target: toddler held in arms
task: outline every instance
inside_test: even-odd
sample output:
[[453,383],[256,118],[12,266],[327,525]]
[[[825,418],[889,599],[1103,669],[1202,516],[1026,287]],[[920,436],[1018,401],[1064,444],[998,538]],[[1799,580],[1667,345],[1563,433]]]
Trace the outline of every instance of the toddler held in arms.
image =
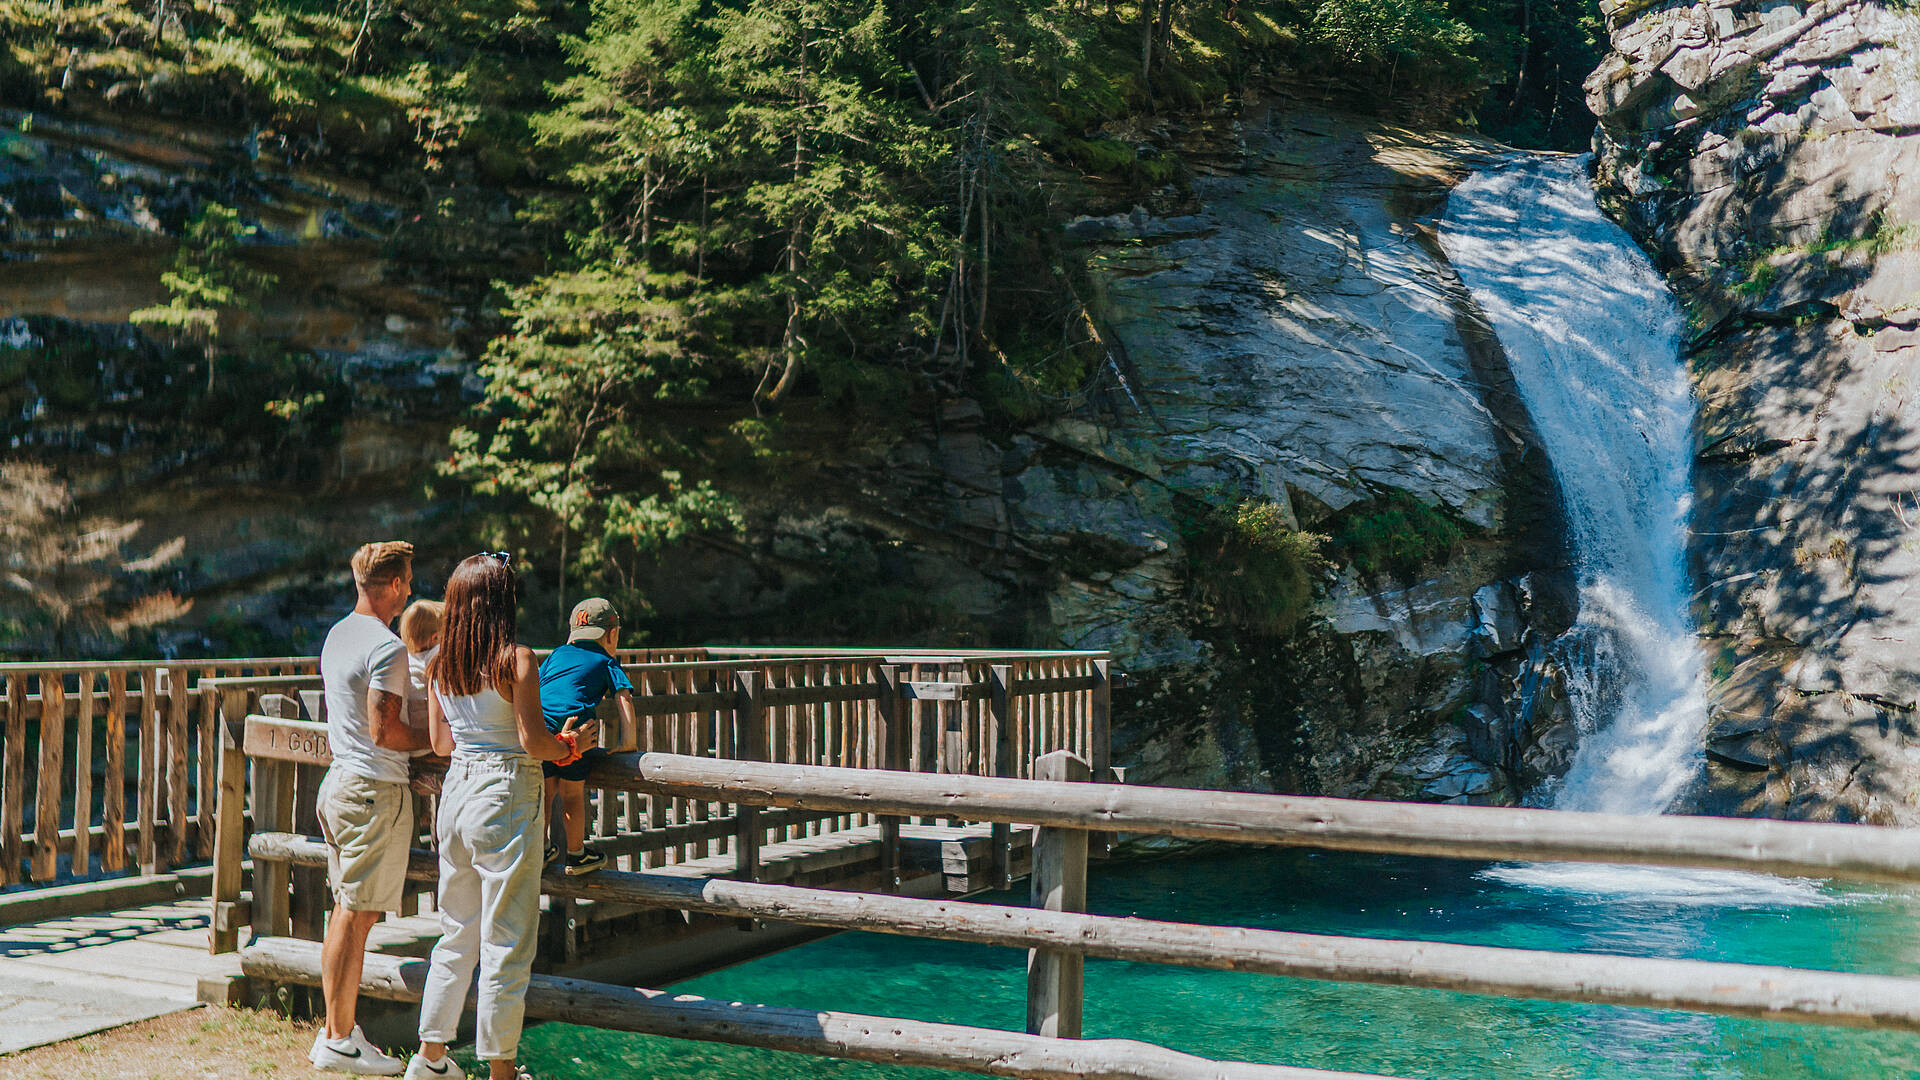
[[424,734],[427,729],[428,702],[426,672],[427,664],[439,649],[445,604],[431,600],[418,600],[408,606],[398,619],[399,635],[408,652],[409,680],[406,715],[409,724]]
[[[540,698],[547,728],[557,732],[574,717],[582,724],[593,718],[600,702],[612,693],[624,731],[635,731],[631,684],[612,654],[617,649],[621,618],[613,605],[602,597],[579,601],[570,614],[567,642],[552,652],[540,665]],[[565,766],[543,763],[549,821],[556,794],[561,805],[567,849],[563,871],[569,875],[582,875],[602,868],[608,860],[603,853],[585,846],[586,808],[584,781],[593,762],[606,752],[596,747],[584,751],[580,759]],[[550,864],[561,854],[549,845],[544,860]]]

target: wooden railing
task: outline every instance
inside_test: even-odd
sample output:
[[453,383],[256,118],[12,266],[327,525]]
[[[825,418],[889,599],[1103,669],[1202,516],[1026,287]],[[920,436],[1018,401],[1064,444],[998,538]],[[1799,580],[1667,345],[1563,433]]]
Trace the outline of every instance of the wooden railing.
[[0,886],[132,869],[151,874],[210,857],[217,739],[201,681],[222,675],[302,673],[317,670],[311,657],[272,657],[183,662],[0,663],[0,731],[4,731],[4,760],[0,760]]
[[[1026,755],[1065,748],[1106,763],[1110,722],[1110,676],[1105,654],[1078,652],[999,657],[990,653],[883,657],[834,655],[806,659],[739,657],[725,660],[622,663],[635,688],[636,730],[624,730],[604,704],[602,743],[612,749],[845,768],[998,775],[1018,774]],[[310,676],[215,679],[201,684],[222,720],[212,888],[213,951],[231,951],[249,919],[256,934],[318,937],[325,894],[310,871],[289,871],[284,865],[257,867],[250,909],[242,906],[242,863],[246,831],[317,833],[317,787],[331,755]],[[900,817],[828,812],[763,813],[756,804],[631,790],[596,773],[588,780],[592,843],[629,870],[731,854],[741,877],[759,877],[760,850],[768,844],[879,823],[884,873],[900,880]],[[991,837],[989,879],[1004,886],[1012,877],[1011,833],[1002,826]],[[279,716],[257,716],[270,700]],[[310,696],[304,706],[288,700],[303,691]],[[951,816],[936,812],[915,817],[942,820]]]
[[[0,886],[50,883],[129,871],[155,875],[212,858],[218,754],[213,698],[201,693],[204,679],[258,679],[318,673],[316,657],[261,657],[189,661],[17,662],[0,665]],[[1071,679],[1090,688],[1097,663],[1103,686],[1105,654],[925,650],[797,650],[772,646],[715,650],[735,659],[710,663],[706,648],[625,649],[618,652],[647,702],[649,737],[626,731],[610,744],[720,754],[741,689],[733,681],[736,671],[755,670],[758,687],[769,690],[765,754],[772,760],[851,764],[872,759],[873,750],[850,740],[871,726],[880,695],[857,657],[896,656],[905,682],[980,681],[999,662],[1018,680]],[[908,710],[928,741],[913,743],[919,767],[994,773],[1001,748],[984,730],[990,709],[988,692],[976,689],[957,702],[924,702],[908,693]],[[1008,700],[1018,738],[1031,726],[1039,742],[1105,758],[1105,711],[1092,690],[1072,695],[1019,696]],[[636,814],[632,800],[594,796],[601,830],[610,835]],[[700,808],[672,801],[663,812],[674,824],[698,825]],[[797,690],[838,699],[828,721],[795,706],[815,704]],[[58,724],[42,723],[49,695],[63,718]],[[768,658],[804,654],[809,658],[784,666],[766,664]],[[1011,748],[1012,760],[1026,760],[1025,742]]]
[[[904,816],[932,813],[973,820],[1037,825],[1031,909],[610,870],[579,880],[548,874],[542,887],[555,896],[1028,949],[1027,1034],[901,1019],[731,1003],[535,975],[528,999],[529,1017],[862,1060],[933,1066],[1006,1076],[1280,1080],[1364,1080],[1354,1074],[1203,1059],[1121,1039],[1078,1041],[1085,956],[1329,980],[1430,988],[1507,997],[1696,1011],[1766,1020],[1920,1031],[1920,979],[1717,962],[1627,957],[1191,925],[1084,914],[1087,836],[1110,828],[1145,834],[1417,855],[1699,866],[1920,884],[1920,831],[1859,826],[1685,817],[1650,818],[1521,809],[1393,803],[1086,784],[1087,764],[1062,751],[1036,762],[1040,780],[922,775],[648,753],[616,756],[595,767],[594,780],[606,787],[663,797],[723,800],[777,810]],[[263,938],[243,954],[244,971],[263,980],[313,984],[320,976],[317,946],[284,938]],[[362,994],[401,1001],[418,1000],[427,964],[395,957],[370,957]],[[305,837],[264,833],[253,838],[255,859],[320,864],[325,848]],[[417,851],[410,873],[425,878],[435,873],[431,856]]]

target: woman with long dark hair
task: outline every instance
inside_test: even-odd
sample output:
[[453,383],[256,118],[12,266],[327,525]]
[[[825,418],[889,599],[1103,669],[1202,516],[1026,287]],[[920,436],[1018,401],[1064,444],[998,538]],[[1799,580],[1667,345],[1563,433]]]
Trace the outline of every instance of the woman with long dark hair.
[[421,1047],[408,1064],[407,1080],[460,1080],[464,1074],[445,1052],[456,1035],[467,989],[479,967],[476,1053],[488,1063],[492,1080],[526,1076],[516,1063],[526,992],[536,945],[544,830],[542,761],[568,762],[596,741],[598,722],[569,723],[557,734],[548,730],[540,707],[538,670],[531,650],[515,642],[517,581],[507,552],[472,555],[458,566],[448,581],[440,649],[428,666],[430,738],[436,753],[452,755],[438,813],[442,937],[433,950],[421,1008]]

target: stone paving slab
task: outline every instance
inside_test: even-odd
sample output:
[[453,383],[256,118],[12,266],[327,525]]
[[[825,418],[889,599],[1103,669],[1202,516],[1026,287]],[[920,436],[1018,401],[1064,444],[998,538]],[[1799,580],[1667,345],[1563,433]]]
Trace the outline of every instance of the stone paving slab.
[[0,1055],[201,1006],[195,1001],[139,995],[102,987],[99,980],[46,981],[24,978],[16,971],[8,971],[0,982]]

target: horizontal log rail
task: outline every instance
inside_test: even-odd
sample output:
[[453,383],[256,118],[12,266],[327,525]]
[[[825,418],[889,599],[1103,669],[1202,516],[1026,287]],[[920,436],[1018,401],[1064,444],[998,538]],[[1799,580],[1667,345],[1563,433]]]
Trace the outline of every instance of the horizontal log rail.
[[965,775],[940,775],[702,758],[660,753],[610,755],[596,764],[589,780],[604,787],[732,803],[848,813],[913,815],[1336,850],[1491,860],[1568,861],[1702,867],[1907,884],[1920,882],[1920,831],[1857,825],[1683,816],[1646,817],[1516,808],[1426,804],[1099,784],[1054,783]]
[[[1049,1038],[1010,1031],[856,1014],[719,1001],[656,990],[620,987],[546,975],[533,975],[526,996],[527,1016],[622,1031],[900,1065],[942,1068],[1030,1080],[1388,1080],[1378,1076],[1206,1059],[1131,1040],[1084,1040]],[[315,984],[320,979],[318,943],[271,937],[243,951],[242,968],[251,977],[269,981]],[[360,993],[369,997],[408,1002],[420,1000],[429,963],[371,953],[366,956]]]
[[[1106,959],[1578,1003],[1682,1010],[1836,1026],[1920,1031],[1920,978],[1843,973],[1764,965],[1541,951],[1412,940],[1373,939],[1191,924],[673,875],[607,870],[583,878],[548,872],[541,881],[545,893],[577,899],[1025,949],[1042,949]],[[325,865],[327,848],[317,839],[285,834],[256,834],[248,849],[255,859],[283,859],[298,865]],[[410,879],[435,880],[438,857],[416,849],[407,868]]]

